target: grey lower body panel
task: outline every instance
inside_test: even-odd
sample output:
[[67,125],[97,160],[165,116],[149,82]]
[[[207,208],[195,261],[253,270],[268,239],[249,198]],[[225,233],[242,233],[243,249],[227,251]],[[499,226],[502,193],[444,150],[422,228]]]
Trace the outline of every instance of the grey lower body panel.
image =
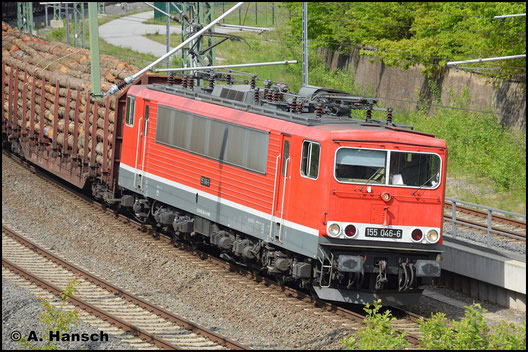
[[367,303],[372,304],[374,300],[381,299],[381,305],[401,306],[404,305],[415,305],[419,303],[423,290],[418,290],[414,292],[382,292],[378,293],[331,288],[329,288],[314,286],[314,289],[319,298],[323,300],[357,304],[361,304],[363,305]]
[[[120,186],[142,195],[215,222],[222,225],[271,243],[307,257],[316,258],[319,236],[284,224],[279,227],[280,219],[275,218],[272,224],[270,214],[263,214],[257,211],[249,211],[242,209],[247,207],[232,206],[211,198],[218,198],[214,196],[204,196],[204,192],[180,185],[175,182],[164,180],[159,177],[152,177],[146,173],[144,177],[136,176],[136,184],[142,183],[142,190],[134,186],[134,172],[120,166],[118,182]],[[279,231],[281,241],[278,241]],[[270,226],[272,230],[270,237]]]

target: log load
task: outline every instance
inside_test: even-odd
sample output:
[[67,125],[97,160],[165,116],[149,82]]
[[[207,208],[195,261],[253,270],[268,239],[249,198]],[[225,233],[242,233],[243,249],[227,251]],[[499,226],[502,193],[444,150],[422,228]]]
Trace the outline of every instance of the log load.
[[[116,105],[115,96],[105,97],[96,103],[90,98],[91,88],[90,63],[90,50],[74,48],[62,43],[54,41],[49,42],[31,34],[22,32],[2,22],[2,40],[3,100],[2,114],[3,124],[10,116],[14,116],[15,123],[23,132],[39,134],[43,125],[43,136],[53,142],[55,138],[59,148],[65,146],[65,136],[69,153],[74,150],[74,135],[77,135],[77,156],[84,157],[85,134],[88,134],[88,159],[95,152],[95,160],[100,166],[103,162],[104,138],[107,138],[107,158],[111,161]],[[138,72],[139,68],[108,55],[100,55],[101,91],[106,92],[117,82]],[[78,119],[77,130],[74,124],[76,114]],[[105,131],[105,117],[108,126]]]

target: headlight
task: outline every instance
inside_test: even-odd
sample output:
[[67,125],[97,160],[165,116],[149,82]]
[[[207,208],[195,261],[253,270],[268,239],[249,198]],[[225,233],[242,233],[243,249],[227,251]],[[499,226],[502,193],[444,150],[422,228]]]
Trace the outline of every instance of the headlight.
[[332,237],[336,237],[340,234],[341,230],[340,226],[336,223],[334,223],[330,225],[328,229],[329,231],[328,235],[329,234]]
[[426,237],[428,241],[428,242],[432,243],[436,243],[438,241],[439,237],[439,235],[437,231],[433,229],[428,231]]

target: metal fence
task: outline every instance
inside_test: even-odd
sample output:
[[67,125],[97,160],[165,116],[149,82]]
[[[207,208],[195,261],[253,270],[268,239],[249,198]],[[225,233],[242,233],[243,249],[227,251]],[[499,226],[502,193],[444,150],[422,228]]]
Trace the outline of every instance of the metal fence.
[[[490,207],[446,197],[445,200],[451,202],[452,208],[452,214],[451,221],[452,225],[451,232],[453,238],[457,238],[457,224],[471,227],[486,231],[487,233],[487,244],[488,248],[492,248],[491,237],[491,233],[505,236],[526,242],[526,236],[520,236],[508,233],[492,228],[492,220],[493,214],[498,214],[515,217],[526,224],[526,215],[506,211]],[[468,206],[482,211],[487,213],[487,226],[482,226],[466,222],[462,220],[457,220],[456,212],[457,204]]]

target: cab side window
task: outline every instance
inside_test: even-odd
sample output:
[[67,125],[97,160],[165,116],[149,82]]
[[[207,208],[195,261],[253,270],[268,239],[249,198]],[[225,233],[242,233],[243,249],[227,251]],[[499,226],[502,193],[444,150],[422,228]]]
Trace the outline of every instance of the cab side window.
[[288,166],[289,152],[289,148],[290,144],[288,140],[285,140],[284,142],[283,155],[283,164],[282,168],[283,172],[283,176],[285,177],[287,176]]
[[133,127],[134,123],[135,107],[135,97],[130,95],[127,98],[126,116],[126,120],[125,121],[127,126]]
[[301,170],[301,175],[309,178],[316,179],[318,178],[319,165],[320,161],[320,150],[321,148],[319,143],[310,141],[303,141],[302,153]]

